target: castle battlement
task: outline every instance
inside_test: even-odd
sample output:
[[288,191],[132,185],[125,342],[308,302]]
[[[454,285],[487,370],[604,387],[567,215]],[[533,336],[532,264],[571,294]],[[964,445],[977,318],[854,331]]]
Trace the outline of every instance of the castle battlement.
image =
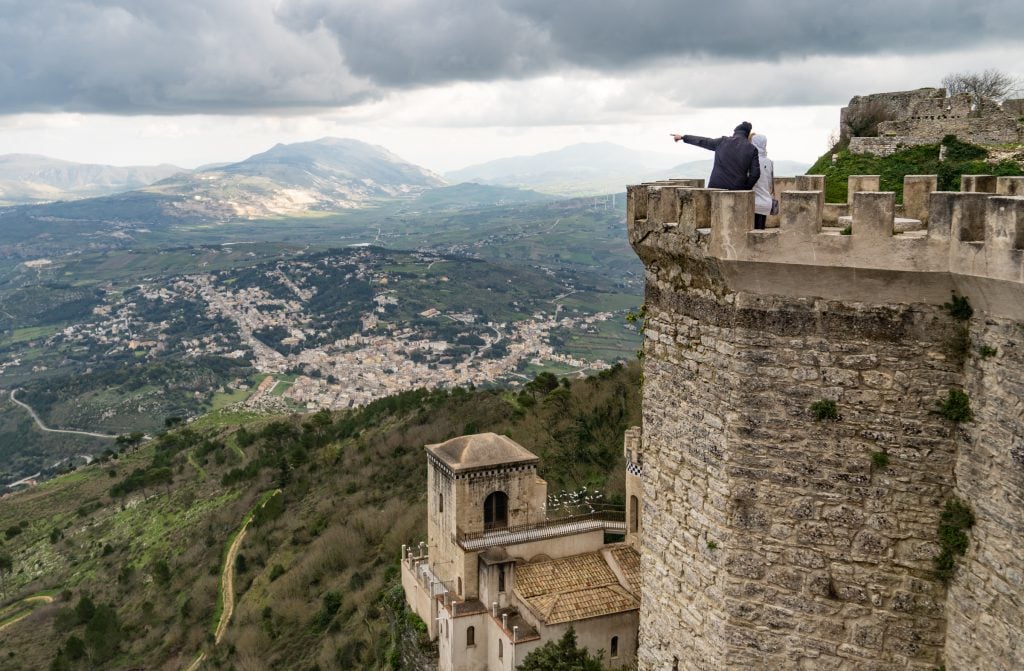
[[[822,176],[777,179],[782,214],[755,232],[752,192],[708,190],[699,181],[670,181],[628,187],[628,238],[645,267],[642,434],[630,433],[625,441],[628,541],[642,554],[639,671],[865,669],[1018,671],[1024,668],[1024,574],[1024,400],[1024,180],[965,175],[958,193],[936,191],[936,176],[907,176],[902,201],[879,189],[879,176],[851,176],[848,203],[825,203]],[[944,510],[972,510],[966,551],[949,566]],[[946,307],[952,290],[970,302],[972,317]],[[949,413],[954,397],[969,405],[969,414]]]
[[627,219],[630,241],[641,258],[676,254],[685,248],[715,262],[731,288],[758,293],[778,293],[875,302],[892,297],[893,302],[944,302],[952,291],[977,296],[979,306],[991,312],[1018,319],[1024,317],[1024,195],[1024,177],[965,176],[963,192],[935,192],[936,176],[906,176],[903,205],[897,207],[895,193],[878,191],[878,176],[850,176],[850,203],[845,207],[823,202],[824,178],[818,175],[776,179],[776,192],[781,194],[777,227],[753,231],[754,205],[753,192],[712,190],[685,179],[628,187]]

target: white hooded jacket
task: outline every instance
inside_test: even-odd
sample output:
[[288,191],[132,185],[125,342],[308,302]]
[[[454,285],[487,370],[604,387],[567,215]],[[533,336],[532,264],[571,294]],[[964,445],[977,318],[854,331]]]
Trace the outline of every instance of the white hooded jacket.
[[767,157],[766,149],[767,141],[766,135],[756,134],[751,138],[751,142],[757,150],[760,168],[760,176],[753,189],[755,197],[755,213],[766,215],[770,214],[773,195],[773,161]]

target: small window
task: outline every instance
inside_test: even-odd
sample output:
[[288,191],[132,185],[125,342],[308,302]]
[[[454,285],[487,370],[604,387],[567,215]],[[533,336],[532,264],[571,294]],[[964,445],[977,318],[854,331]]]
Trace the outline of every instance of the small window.
[[438,512],[443,514],[444,510],[444,499],[443,494],[439,494],[439,499]]
[[639,505],[638,498],[633,494],[630,498],[630,509],[629,513],[630,517],[629,527],[630,533],[637,533],[639,529]]
[[618,650],[619,640],[618,636],[612,636],[610,644],[610,657],[614,659],[618,657]]
[[462,578],[458,576],[457,581],[457,585],[458,593],[460,597],[463,595],[462,582]]
[[503,566],[498,568],[498,592],[503,594],[506,590],[505,581],[505,569]]
[[466,647],[475,647],[475,626],[469,626],[466,631]]
[[498,644],[497,653],[498,659],[503,659],[503,643],[501,639],[498,639]]

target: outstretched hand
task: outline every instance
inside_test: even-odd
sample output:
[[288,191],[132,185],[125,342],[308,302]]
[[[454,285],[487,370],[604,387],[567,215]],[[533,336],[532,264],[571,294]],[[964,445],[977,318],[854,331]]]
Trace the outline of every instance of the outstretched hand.
[[671,136],[674,140],[676,142],[682,141],[683,139],[683,135],[672,133]]

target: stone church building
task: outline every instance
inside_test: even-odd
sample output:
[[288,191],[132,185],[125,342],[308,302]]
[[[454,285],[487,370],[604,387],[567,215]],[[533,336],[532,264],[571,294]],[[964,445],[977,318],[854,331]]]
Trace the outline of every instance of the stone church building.
[[[639,518],[639,464],[627,457],[631,475],[627,475],[627,524],[621,513],[549,514],[547,483],[537,475],[538,457],[507,437],[489,433],[458,437],[439,444],[427,445],[428,542],[415,547],[403,547],[402,582],[409,607],[426,622],[431,638],[438,641],[440,671],[513,671],[534,648],[560,638],[570,626],[576,630],[578,645],[603,654],[604,668],[617,669],[632,663],[636,657],[640,601]],[[638,451],[639,437],[635,430],[627,434],[627,456]],[[605,543],[606,534],[626,535],[626,542]]]

